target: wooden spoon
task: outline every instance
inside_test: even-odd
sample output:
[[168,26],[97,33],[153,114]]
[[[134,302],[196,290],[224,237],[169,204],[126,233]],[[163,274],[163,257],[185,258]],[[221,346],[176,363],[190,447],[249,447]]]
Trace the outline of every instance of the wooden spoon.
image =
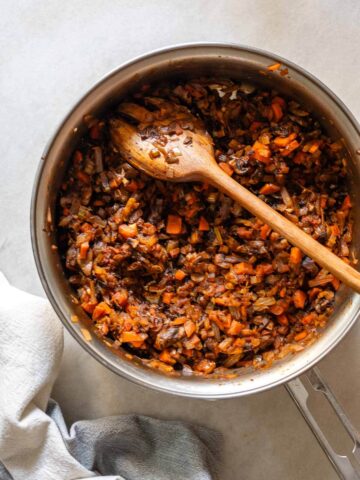
[[130,118],[130,122],[120,119],[111,120],[111,134],[113,145],[129,163],[153,177],[163,180],[179,182],[199,181],[208,182],[219,189],[284,237],[292,244],[300,248],[303,252],[336,277],[360,294],[360,273],[339,258],[327,248],[318,242],[233,179],[219,167],[215,160],[212,142],[201,121],[193,116],[185,107],[167,102],[157,98],[147,98],[146,103],[151,105],[152,111],[144,107],[130,103],[124,103],[118,109],[124,117]]

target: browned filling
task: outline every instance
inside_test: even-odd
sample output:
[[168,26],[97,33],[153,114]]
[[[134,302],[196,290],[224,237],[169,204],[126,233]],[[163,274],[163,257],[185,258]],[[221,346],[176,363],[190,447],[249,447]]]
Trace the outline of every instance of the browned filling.
[[[206,373],[221,372],[228,368],[267,365],[274,359],[302,349],[315,338],[319,328],[324,326],[333,309],[334,298],[340,282],[282,237],[230,199],[207,184],[179,184],[157,181],[135,170],[112,149],[109,138],[109,121],[118,114],[115,110],[100,120],[90,117],[85,118],[88,130],[74,153],[59,196],[58,237],[66,271],[82,306],[92,319],[96,333],[117,348],[121,346],[153,366],[167,371],[178,370]],[[174,101],[186,106],[203,120],[215,144],[216,159],[222,169],[347,262],[353,227],[349,219],[351,203],[346,187],[346,165],[341,145],[325,135],[316,119],[294,101],[249,85],[211,79],[200,79],[195,81],[144,88],[131,99],[149,106],[148,96]],[[175,135],[193,126],[189,123],[173,122],[165,133]]]

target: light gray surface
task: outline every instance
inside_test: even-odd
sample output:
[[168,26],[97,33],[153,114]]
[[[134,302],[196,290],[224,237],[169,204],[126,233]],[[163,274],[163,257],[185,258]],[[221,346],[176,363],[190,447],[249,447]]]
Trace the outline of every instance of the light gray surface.
[[[35,170],[45,144],[59,122],[79,96],[103,75],[120,63],[148,50],[180,42],[201,41],[227,41],[260,47],[281,55],[303,66],[327,84],[347,105],[359,120],[360,116],[360,79],[359,75],[360,41],[360,2],[356,0],[290,1],[248,0],[186,0],[178,1],[102,0],[62,2],[54,0],[0,1],[0,128],[2,144],[0,198],[0,268],[14,285],[34,293],[43,294],[32,257],[29,233],[29,203]],[[221,430],[225,436],[225,462],[222,473],[222,480],[254,479],[261,480],[333,479],[337,477],[283,387],[250,398],[213,402],[177,398],[143,389],[119,378],[99,365],[66,335],[66,352],[54,395],[61,404],[68,421],[105,415],[132,412],[152,415],[162,418],[185,419]],[[321,368],[355,423],[360,427],[360,356],[357,346],[360,340],[360,323],[336,350],[322,363]]]

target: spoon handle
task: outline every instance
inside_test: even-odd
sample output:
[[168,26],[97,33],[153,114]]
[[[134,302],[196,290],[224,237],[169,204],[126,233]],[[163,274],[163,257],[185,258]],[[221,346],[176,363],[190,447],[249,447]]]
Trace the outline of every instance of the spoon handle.
[[336,277],[358,293],[360,293],[360,273],[346,263],[328,249],[272,208],[259,198],[229,176],[221,168],[215,166],[202,172],[202,180],[206,180],[229,196],[250,212],[284,237],[292,244],[300,248],[303,252]]

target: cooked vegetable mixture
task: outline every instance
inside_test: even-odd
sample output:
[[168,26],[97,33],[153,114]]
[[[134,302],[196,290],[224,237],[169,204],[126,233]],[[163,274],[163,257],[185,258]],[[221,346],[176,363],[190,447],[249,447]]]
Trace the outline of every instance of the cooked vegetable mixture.
[[[116,349],[123,348],[149,365],[166,371],[181,370],[186,374],[194,372],[204,374],[228,372],[232,368],[268,365],[275,359],[300,350],[313,341],[333,310],[334,298],[340,282],[276,232],[208,184],[161,182],[142,174],[125,162],[111,144],[109,130],[110,121],[121,114],[115,110],[100,120],[88,115],[84,120],[89,130],[74,153],[59,196],[58,239],[66,270],[79,302],[92,320],[96,334]],[[315,118],[295,101],[245,83],[210,79],[142,87],[130,100],[151,109],[155,97],[182,104],[203,121],[214,142],[216,159],[223,170],[348,263],[352,231],[350,218],[351,201],[346,188],[346,161],[343,156],[341,143],[328,138]],[[194,126],[180,121],[167,126],[164,134],[176,135]]]

